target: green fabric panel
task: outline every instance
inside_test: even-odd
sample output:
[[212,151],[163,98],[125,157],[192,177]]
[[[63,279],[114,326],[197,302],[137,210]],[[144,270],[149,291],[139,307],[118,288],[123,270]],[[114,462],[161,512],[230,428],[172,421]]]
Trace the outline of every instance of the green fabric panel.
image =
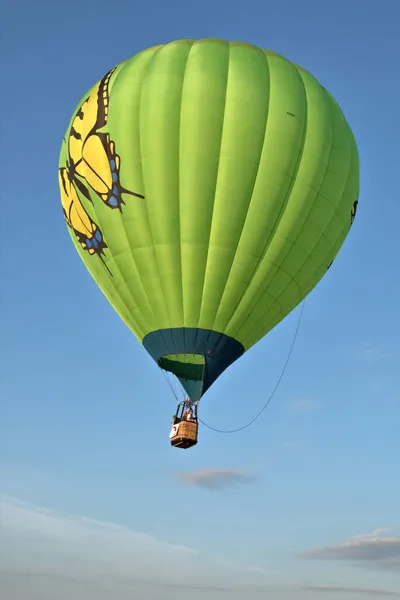
[[188,354],[166,354],[164,358],[174,362],[178,361],[182,363],[193,365],[204,365],[204,355]]
[[[125,284],[129,289],[135,302],[131,309],[131,314],[141,326],[140,332],[143,337],[150,327],[157,327],[158,321],[167,322],[167,315],[161,283],[158,273],[147,204],[142,200],[126,196],[122,214],[110,214],[108,209],[107,242],[112,250],[112,257],[117,261],[122,277],[116,281],[115,287],[116,291]],[[143,84],[147,74],[147,67],[157,49],[153,48],[136,56],[123,64],[123,68],[116,75],[111,95],[114,110],[110,110],[109,129],[121,159],[121,179],[126,189],[143,191],[144,187],[140,149],[141,138],[139,124]],[[125,94],[129,85],[130,95]],[[113,266],[109,266],[115,278]]]
[[165,311],[165,315],[157,314],[155,329],[181,326],[183,322],[183,309],[181,259],[179,201],[179,158],[180,120],[183,82],[190,45],[186,42],[162,46],[148,63],[145,81],[142,90],[139,125],[140,133],[140,148],[148,216],[156,262],[156,270],[152,268],[150,277],[160,281],[162,294],[157,298],[157,303]]
[[[75,190],[83,208],[101,231],[107,245],[101,258],[84,250],[70,227],[70,235],[83,261],[106,297],[139,340],[154,330],[185,327],[200,328],[224,333],[250,348],[294,308],[316,286],[339,251],[349,231],[351,210],[359,194],[359,160],[355,139],[336,101],[309,73],[278,54],[243,43],[208,39],[199,41],[181,40],[145,50],[119,65],[109,81],[108,123],[98,131],[108,134],[120,159],[120,185],[127,190],[144,195],[144,199],[123,192],[121,210],[110,208],[89,185],[90,202],[79,190]],[[69,161],[68,136],[73,121],[88,93],[82,99],[70,122],[60,155],[60,169]]]
[[[283,259],[279,276],[274,278],[256,304],[250,306],[251,318],[240,322],[241,331],[237,336],[247,348],[254,344],[292,310],[315,286],[325,273],[328,266],[337,254],[348,232],[350,225],[350,211],[355,197],[345,192],[352,186],[353,170],[353,160],[358,166],[358,156],[353,138],[341,112],[310,75],[302,70],[301,75],[304,81],[308,107],[307,130],[302,158],[290,199],[280,226],[266,256],[278,265],[278,256]],[[322,142],[321,131],[325,140],[330,140],[329,151],[326,161],[316,162],[314,156],[323,156],[323,150],[312,143],[319,138]],[[319,116],[316,106],[317,93],[327,110]],[[286,241],[286,249],[279,248],[280,234]],[[312,172],[312,166],[320,169],[310,178],[306,179]],[[307,187],[311,196],[309,204],[306,197]],[[277,243],[278,254],[272,255]],[[323,124],[330,128],[323,133]]]
[[238,277],[231,270],[245,222],[259,168],[260,156],[263,145],[268,114],[269,90],[269,71],[264,52],[255,48],[250,53],[248,47],[241,45],[231,46],[226,92],[224,116],[219,157],[219,166],[216,180],[212,220],[209,236],[200,319],[200,327],[224,332],[237,304],[238,289],[222,307],[221,302],[228,282],[234,281]]
[[210,233],[213,221],[214,205],[219,165],[224,119],[229,63],[229,43],[212,40],[194,43],[188,58],[183,91],[180,136],[180,219],[182,254],[182,285],[184,301],[184,322],[179,325],[209,329],[200,319],[201,309],[204,299],[203,291],[209,246]]
[[197,381],[203,381],[204,367],[204,358],[203,360],[203,364],[191,364],[181,360],[177,360],[175,361],[165,357],[162,357],[159,362],[159,366],[165,370],[174,373],[179,379]]
[[235,258],[222,301],[217,321],[227,334],[241,341],[239,329],[253,307],[270,283],[277,285],[283,274],[279,269],[279,262],[273,261],[273,253],[269,259],[270,246],[273,242],[278,246],[276,233],[285,212],[295,180],[295,176],[303,146],[306,120],[306,105],[302,81],[297,71],[290,63],[279,57],[265,55],[264,59],[269,71],[269,93],[268,116],[265,129],[263,143],[259,157],[259,167],[253,193],[249,199],[250,205],[243,227]]
[[186,392],[189,398],[194,402],[198,402],[202,396],[203,386],[203,381],[190,380],[178,377],[179,381]]

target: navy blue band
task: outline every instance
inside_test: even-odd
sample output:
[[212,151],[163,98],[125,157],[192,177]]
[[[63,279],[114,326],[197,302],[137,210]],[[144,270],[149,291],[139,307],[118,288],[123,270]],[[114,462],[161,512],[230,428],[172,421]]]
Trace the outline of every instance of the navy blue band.
[[[199,399],[211,386],[224,371],[244,353],[244,348],[242,344],[233,338],[215,331],[196,328],[173,328],[154,331],[144,337],[142,344],[156,362],[162,367],[166,368],[177,375],[193,400]],[[166,360],[163,364],[162,357],[173,354],[195,354],[203,356],[205,361],[204,367],[193,366],[193,376],[185,377],[182,372],[183,364],[177,362],[174,368],[174,360]],[[193,386],[195,382],[202,384]],[[193,395],[199,397],[194,399]]]

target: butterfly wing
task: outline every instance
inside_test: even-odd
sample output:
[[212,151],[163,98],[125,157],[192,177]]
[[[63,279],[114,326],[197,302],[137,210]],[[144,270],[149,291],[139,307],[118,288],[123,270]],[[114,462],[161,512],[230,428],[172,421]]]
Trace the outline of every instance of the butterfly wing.
[[97,115],[96,122],[94,128],[96,130],[100,129],[106,125],[108,120],[109,96],[109,85],[112,75],[116,71],[116,67],[114,67],[102,78],[98,86],[97,93]]
[[72,124],[69,139],[69,152],[71,164],[76,174],[84,179],[108,207],[121,209],[123,203],[122,194],[125,193],[142,198],[145,196],[127,190],[121,186],[119,173],[120,165],[120,157],[116,154],[115,145],[111,140],[109,134],[98,131],[107,124],[109,105],[109,83],[115,68],[107,73],[93,90],[90,95],[81,106]]
[[80,175],[84,177],[84,173],[80,172],[82,169],[82,151],[84,143],[96,123],[97,113],[97,107],[95,101],[94,102],[95,97],[92,93],[83,103],[77,113],[73,121],[69,134],[68,146],[71,165]]
[[98,133],[88,137],[83,147],[83,154],[82,156],[85,168],[86,180],[93,189],[108,207],[113,208],[117,208],[121,210],[121,206],[124,202],[122,196],[123,193],[143,198],[144,196],[135,192],[129,191],[122,187],[120,181],[120,157],[116,154],[115,145],[110,139],[109,134],[103,133]]
[[85,177],[84,168],[81,164],[82,160],[82,151],[85,141],[92,132],[102,128],[107,123],[108,115],[109,89],[108,90],[111,77],[115,70],[115,67],[105,75],[97,84],[93,89],[91,93],[81,105],[73,120],[69,134],[68,147],[71,163],[81,177]]
[[96,131],[107,124],[108,116],[109,92],[109,83],[112,75],[115,70],[115,67],[103,77],[94,88],[91,93],[81,105],[72,123],[69,135],[69,155],[71,163],[77,174],[86,179],[86,165],[83,161],[83,147],[91,134],[96,135]]
[[90,218],[78,196],[76,185],[81,193],[89,199],[89,195],[84,185],[76,180],[71,181],[67,168],[59,168],[59,183],[61,194],[61,200],[65,219],[67,224],[74,232],[83,249],[89,252],[89,254],[96,254],[101,255],[107,246],[104,241],[101,231],[95,222]]

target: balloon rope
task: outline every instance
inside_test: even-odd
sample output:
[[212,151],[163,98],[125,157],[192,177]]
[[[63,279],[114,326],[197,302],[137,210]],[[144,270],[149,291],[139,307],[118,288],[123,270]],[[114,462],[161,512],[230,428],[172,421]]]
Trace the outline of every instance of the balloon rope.
[[175,397],[178,403],[179,401],[179,400],[176,393],[172,383],[171,383],[167,374],[161,367],[159,367],[172,393]]
[[282,380],[284,375],[293,351],[298,334],[303,315],[305,303],[304,299],[302,306],[292,342],[285,362],[283,368],[279,377],[276,385],[272,392],[267,401],[262,408],[254,418],[246,424],[236,429],[226,430],[215,428],[211,426],[204,422],[198,417],[198,421],[203,425],[209,429],[215,432],[220,433],[235,433],[241,431],[245,429],[251,425],[261,416],[268,406],[272,400]]

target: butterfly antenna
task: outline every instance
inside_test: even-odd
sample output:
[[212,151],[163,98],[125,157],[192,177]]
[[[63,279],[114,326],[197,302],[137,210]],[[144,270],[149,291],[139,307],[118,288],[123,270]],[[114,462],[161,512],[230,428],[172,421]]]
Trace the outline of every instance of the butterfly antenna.
[[[145,199],[145,196],[141,194],[134,192],[131,191],[121,187],[121,193],[124,193],[133,196],[143,199]],[[122,198],[121,199],[122,201]]]
[[108,272],[111,277],[113,277],[113,275],[111,271],[108,267],[104,260],[103,256],[102,254],[98,254],[99,258],[101,261],[104,267]]

